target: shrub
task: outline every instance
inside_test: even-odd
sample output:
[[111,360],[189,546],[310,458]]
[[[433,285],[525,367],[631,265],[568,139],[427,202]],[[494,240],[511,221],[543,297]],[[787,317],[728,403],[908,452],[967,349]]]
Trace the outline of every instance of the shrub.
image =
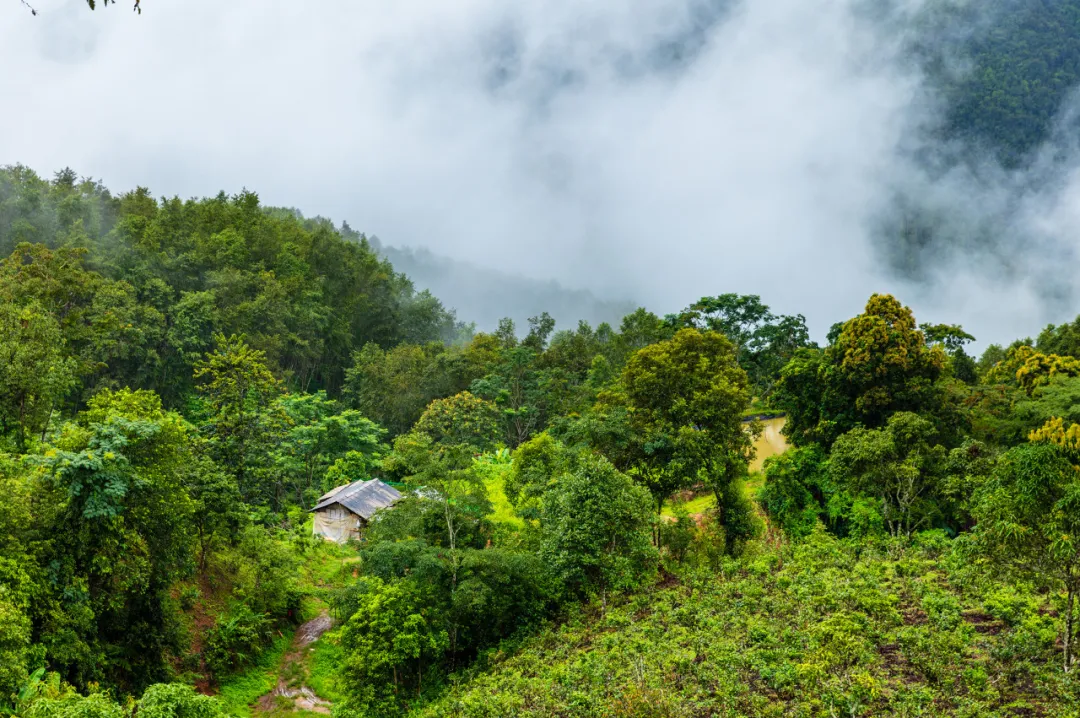
[[658,554],[651,542],[652,500],[648,491],[617,470],[602,456],[584,458],[576,471],[562,475],[544,495],[541,524],[542,528],[541,555],[572,594],[586,594],[594,591],[627,589],[637,585],[656,568]]
[[222,707],[218,700],[212,697],[199,694],[189,686],[183,684],[171,683],[149,686],[137,704],[137,715],[141,718],[217,718],[225,716]]
[[270,640],[272,622],[267,616],[254,613],[246,605],[240,604],[227,614],[221,615],[213,627],[207,632],[204,651],[204,656],[207,666],[215,677],[221,677],[252,663],[259,655]]

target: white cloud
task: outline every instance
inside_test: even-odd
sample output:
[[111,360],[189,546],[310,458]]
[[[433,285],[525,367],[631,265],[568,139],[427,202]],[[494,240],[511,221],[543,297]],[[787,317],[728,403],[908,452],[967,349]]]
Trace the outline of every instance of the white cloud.
[[[937,282],[915,285],[891,277],[870,237],[898,189],[962,218],[983,219],[1016,193],[1003,183],[965,175],[931,181],[900,153],[931,113],[916,67],[899,59],[899,40],[854,10],[856,0],[600,0],[488,0],[290,3],[268,0],[145,2],[141,17],[122,4],[92,14],[81,0],[39,0],[36,19],[14,0],[0,3],[0,96],[12,99],[0,118],[0,163],[21,161],[45,173],[69,165],[120,190],[143,184],[158,194],[204,195],[250,187],[268,201],[343,220],[392,244],[424,246],[445,254],[645,302],[658,311],[672,311],[705,294],[733,291],[759,294],[778,311],[805,313],[818,337],[834,322],[857,312],[871,291],[895,291],[924,318],[962,322],[985,340],[1004,341],[1070,314],[1061,304],[1047,305],[1024,265],[1013,280],[979,260],[931,274]],[[1072,237],[1080,180],[1023,205],[1040,218],[1049,247]]]

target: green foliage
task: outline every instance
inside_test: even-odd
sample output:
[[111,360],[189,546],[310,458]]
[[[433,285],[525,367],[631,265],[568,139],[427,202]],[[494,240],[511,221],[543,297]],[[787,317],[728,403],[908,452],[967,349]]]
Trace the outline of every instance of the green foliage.
[[210,455],[220,465],[229,469],[235,477],[242,499],[253,503],[266,502],[281,498],[266,479],[267,457],[284,420],[274,402],[284,389],[266,366],[264,353],[249,346],[242,337],[219,335],[215,336],[216,350],[195,368],[195,377],[210,417],[203,429],[209,443]]
[[678,489],[702,480],[715,492],[723,512],[739,510],[724,504],[723,497],[726,488],[744,474],[752,453],[751,435],[743,429],[742,414],[749,407],[750,396],[746,372],[737,364],[734,345],[717,332],[682,329],[670,340],[660,342],[638,351],[630,357],[621,378],[630,424],[634,433],[634,472],[652,492],[658,513],[665,498]]
[[43,554],[55,592],[50,602],[40,607],[41,635],[50,663],[80,687],[93,680],[129,678],[137,688],[167,678],[166,658],[179,644],[178,628],[168,608],[168,588],[190,568],[193,549],[189,520],[194,507],[182,480],[192,460],[193,439],[191,429],[178,415],[163,411],[155,394],[125,391],[100,393],[80,417],[81,425],[67,424],[56,448],[33,460],[43,469],[39,489],[55,512],[43,517],[53,536]]
[[798,539],[806,538],[813,532],[824,509],[824,503],[831,492],[828,477],[827,457],[818,445],[795,447],[784,453],[766,460],[764,466],[765,482],[759,491],[757,498],[768,517],[790,537]]
[[1034,443],[1013,448],[1003,456],[996,470],[977,492],[973,500],[973,513],[978,522],[971,536],[975,546],[997,566],[1066,593],[1063,646],[1065,672],[1072,668],[1076,638],[1075,603],[1080,587],[1080,476],[1058,447],[1048,443]]
[[462,392],[446,399],[435,400],[429,405],[413,428],[415,432],[429,435],[434,443],[450,446],[469,446],[479,453],[494,447],[499,435],[499,410],[494,404],[477,397],[468,392]]
[[[315,394],[286,395],[277,399],[277,408],[284,417],[286,427],[274,451],[274,460],[291,486],[300,506],[310,506],[327,490],[368,476],[386,450],[380,442],[384,430],[354,410],[339,411],[337,404],[320,391]],[[338,467],[331,481],[327,474],[332,465]]]
[[451,395],[467,387],[482,369],[470,360],[476,352],[454,350],[439,342],[431,342],[424,345],[401,344],[385,350],[375,343],[369,343],[353,356],[353,364],[346,372],[344,393],[357,409],[389,430],[395,436],[409,430],[433,400]]
[[662,520],[660,525],[659,538],[659,545],[667,551],[668,555],[678,563],[683,563],[694,541],[696,525],[694,520],[684,507],[675,507],[669,520]]
[[506,483],[506,495],[517,507],[522,516],[531,519],[538,517],[540,503],[549,484],[559,476],[572,469],[576,461],[576,456],[545,431],[519,446],[513,453],[512,469]]
[[558,576],[571,594],[586,594],[634,588],[650,576],[656,565],[657,553],[651,542],[651,502],[647,492],[601,457],[585,457],[572,473],[562,474],[544,494],[541,515],[542,538],[540,555]]
[[174,684],[157,684],[149,687],[143,694],[137,704],[137,714],[143,718],[217,718],[225,715],[220,704],[215,698],[197,693],[188,685]]
[[372,578],[372,588],[359,597],[358,609],[342,629],[341,640],[345,658],[341,668],[341,680],[347,696],[346,707],[376,715],[393,712],[409,697],[422,691],[425,669],[440,658],[449,645],[448,633],[419,601],[416,593],[408,583],[400,582],[387,584]]
[[936,430],[931,422],[911,412],[898,412],[889,418],[884,429],[854,429],[837,438],[830,455],[829,471],[833,483],[853,497],[873,498],[878,505],[881,516],[892,535],[910,537],[915,531],[929,527],[940,512],[939,498],[942,492],[946,449],[936,442]]
[[75,361],[65,355],[63,337],[58,323],[38,305],[17,306],[3,302],[0,306],[0,362],[5,368],[0,375],[0,434],[7,434],[12,426],[16,429],[16,446],[20,451],[25,448],[27,437],[44,431],[64,398],[75,386]]
[[449,616],[455,631],[454,650],[469,654],[482,648],[496,644],[522,627],[535,625],[550,615],[558,597],[559,587],[552,573],[536,554],[493,549],[468,551],[463,556],[457,584],[451,596]]
[[892,414],[898,411],[922,412],[937,415],[942,412],[943,396],[936,382],[945,367],[945,355],[939,346],[927,347],[925,337],[917,328],[911,311],[891,296],[875,294],[870,298],[863,313],[845,323],[833,343],[823,350],[800,350],[784,369],[773,402],[787,412],[786,434],[796,446],[818,441],[828,448],[842,434],[860,425],[869,428],[881,428]]
[[704,297],[679,315],[668,318],[668,323],[718,332],[728,337],[736,345],[739,364],[745,369],[756,396],[764,397],[769,395],[780,372],[798,349],[811,346],[804,316],[778,316],[773,314],[757,295],[739,295],[730,293],[712,297]]
[[271,639],[272,623],[267,616],[254,613],[246,605],[240,604],[228,613],[220,615],[216,623],[205,635],[204,659],[212,674],[218,679],[249,665],[255,661]]
[[237,546],[227,559],[227,567],[233,572],[234,586],[233,593],[236,598],[243,601],[245,606],[260,615],[296,618],[300,600],[300,596],[296,582],[298,559],[287,543],[276,539],[269,531],[259,526],[249,526],[243,533]]

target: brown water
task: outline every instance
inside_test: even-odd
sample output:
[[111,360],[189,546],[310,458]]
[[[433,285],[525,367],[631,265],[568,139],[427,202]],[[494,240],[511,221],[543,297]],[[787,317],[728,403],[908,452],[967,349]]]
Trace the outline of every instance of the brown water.
[[764,431],[754,442],[756,453],[755,459],[750,465],[750,472],[760,471],[766,458],[782,453],[789,447],[785,437],[780,433],[786,421],[784,417],[770,419],[763,420]]

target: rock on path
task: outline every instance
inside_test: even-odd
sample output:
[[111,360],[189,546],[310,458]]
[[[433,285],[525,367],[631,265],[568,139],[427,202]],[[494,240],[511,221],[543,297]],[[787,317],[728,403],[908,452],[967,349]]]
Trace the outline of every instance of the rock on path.
[[[284,678],[279,678],[276,687],[269,693],[259,698],[255,704],[258,711],[268,713],[278,710],[278,698],[292,699],[292,711],[300,710],[329,715],[332,703],[317,696],[312,689],[304,685],[294,686],[287,685]],[[288,666],[303,660],[303,650],[319,639],[333,624],[332,618],[325,612],[302,625],[296,631],[291,649],[283,658],[281,672],[285,672]]]

